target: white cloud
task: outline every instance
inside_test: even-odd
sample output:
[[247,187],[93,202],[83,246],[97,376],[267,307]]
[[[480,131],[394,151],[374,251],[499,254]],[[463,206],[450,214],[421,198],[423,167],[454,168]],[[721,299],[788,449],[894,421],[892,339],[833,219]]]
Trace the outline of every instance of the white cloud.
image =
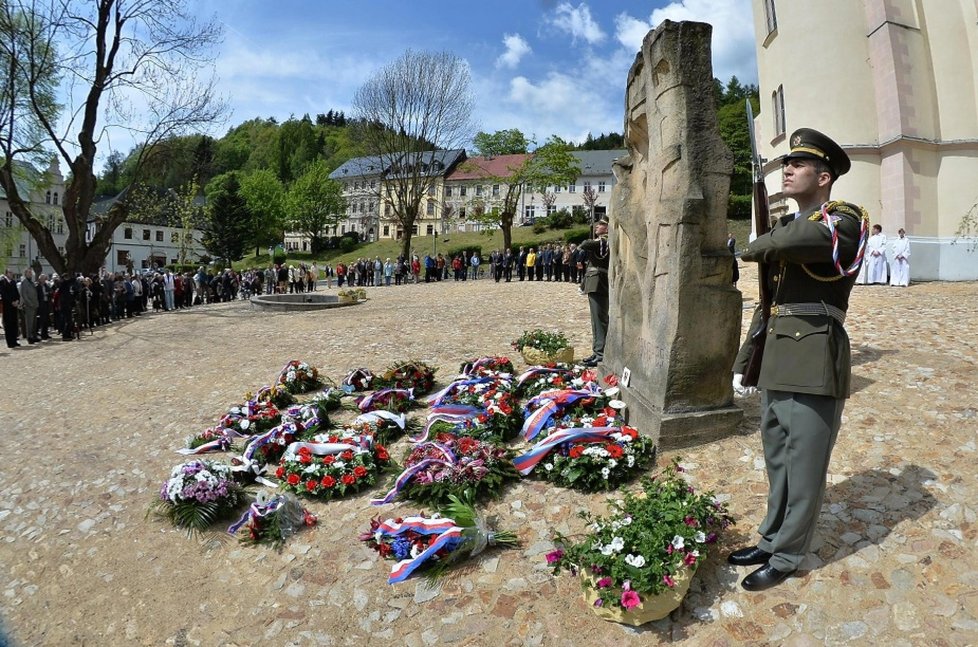
[[503,39],[503,43],[506,48],[505,52],[496,59],[496,68],[515,68],[523,57],[532,51],[526,40],[518,34],[506,34]]
[[592,18],[589,6],[583,2],[576,7],[567,2],[563,2],[556,7],[553,17],[548,21],[558,28],[570,34],[574,40],[581,38],[590,44],[597,44],[604,40],[605,34],[596,21]]
[[713,27],[712,51],[714,76],[724,81],[735,75],[744,83],[757,83],[757,74],[754,49],[755,45],[752,10],[750,0],[676,0],[662,8],[653,10],[647,22],[624,13],[618,15],[615,20],[615,37],[622,45],[636,52],[640,47],[646,32],[666,20],[680,21],[687,20],[711,23]]

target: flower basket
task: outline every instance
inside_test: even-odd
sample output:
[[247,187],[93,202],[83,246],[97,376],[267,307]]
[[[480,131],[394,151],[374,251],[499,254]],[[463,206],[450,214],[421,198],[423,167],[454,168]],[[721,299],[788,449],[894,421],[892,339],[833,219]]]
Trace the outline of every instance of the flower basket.
[[337,300],[338,298],[338,303],[343,304],[352,304],[357,303],[357,299],[355,297],[347,295],[338,295]]
[[573,363],[574,355],[574,347],[566,347],[550,354],[538,349],[530,346],[526,346],[520,351],[526,364],[533,366],[551,363]]
[[582,595],[588,607],[597,615],[605,620],[635,626],[662,619],[680,606],[689,589],[696,566],[684,569],[673,578],[674,587],[658,594],[646,598],[637,606],[627,610],[617,606],[596,604],[601,599],[596,585],[598,579],[589,571],[582,571],[580,575],[583,590]]

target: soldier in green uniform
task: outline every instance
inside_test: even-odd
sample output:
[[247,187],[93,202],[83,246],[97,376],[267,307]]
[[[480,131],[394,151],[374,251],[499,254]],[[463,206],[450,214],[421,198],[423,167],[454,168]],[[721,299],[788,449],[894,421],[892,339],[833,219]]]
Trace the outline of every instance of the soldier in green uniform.
[[609,282],[608,278],[609,258],[609,251],[607,238],[608,224],[607,220],[601,219],[594,224],[594,238],[581,243],[580,248],[586,253],[588,265],[584,278],[583,291],[588,296],[593,339],[592,346],[593,354],[581,361],[586,366],[593,367],[602,361],[609,318]]
[[[833,183],[850,169],[850,160],[840,146],[819,131],[802,128],[791,135],[791,152],[783,158],[783,194],[797,202],[798,211],[780,218],[768,233],[754,240],[740,258],[744,261],[768,263],[768,282],[773,302],[758,385],[762,392],[761,432],[769,486],[766,517],[759,527],[760,540],[757,545],[732,552],[727,561],[736,565],[762,565],[743,579],[742,586],[754,592],[774,587],[800,568],[810,548],[823,499],[828,465],[850,389],[851,358],[849,340],[844,326],[849,296],[861,261],[867,235],[868,219],[863,208],[846,203],[829,201]],[[738,355],[734,368],[734,389],[742,396],[749,390],[741,384],[749,347],[749,339]],[[759,324],[761,315],[759,307],[750,330]]]

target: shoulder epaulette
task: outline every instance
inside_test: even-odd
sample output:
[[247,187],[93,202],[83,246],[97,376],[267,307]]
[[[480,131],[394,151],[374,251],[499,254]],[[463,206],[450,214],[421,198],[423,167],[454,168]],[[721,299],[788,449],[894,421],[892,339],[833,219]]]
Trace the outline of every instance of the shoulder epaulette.
[[[869,220],[868,212],[861,206],[855,204],[842,201],[830,201],[825,206],[827,212],[832,213],[839,213],[851,216],[861,220]],[[822,215],[819,211],[808,218],[813,221],[817,221],[822,219]]]

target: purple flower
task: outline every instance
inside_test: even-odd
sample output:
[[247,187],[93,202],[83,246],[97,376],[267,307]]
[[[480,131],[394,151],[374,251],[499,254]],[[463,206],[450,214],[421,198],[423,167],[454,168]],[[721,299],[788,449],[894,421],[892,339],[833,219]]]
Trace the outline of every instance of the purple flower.
[[599,599],[596,599],[593,606],[598,607],[602,607],[604,603],[604,602],[601,598],[597,598]]
[[549,566],[559,561],[564,555],[564,550],[558,549],[546,554],[546,559]]
[[606,588],[612,585],[612,578],[607,576],[600,579],[595,583],[598,588]]

